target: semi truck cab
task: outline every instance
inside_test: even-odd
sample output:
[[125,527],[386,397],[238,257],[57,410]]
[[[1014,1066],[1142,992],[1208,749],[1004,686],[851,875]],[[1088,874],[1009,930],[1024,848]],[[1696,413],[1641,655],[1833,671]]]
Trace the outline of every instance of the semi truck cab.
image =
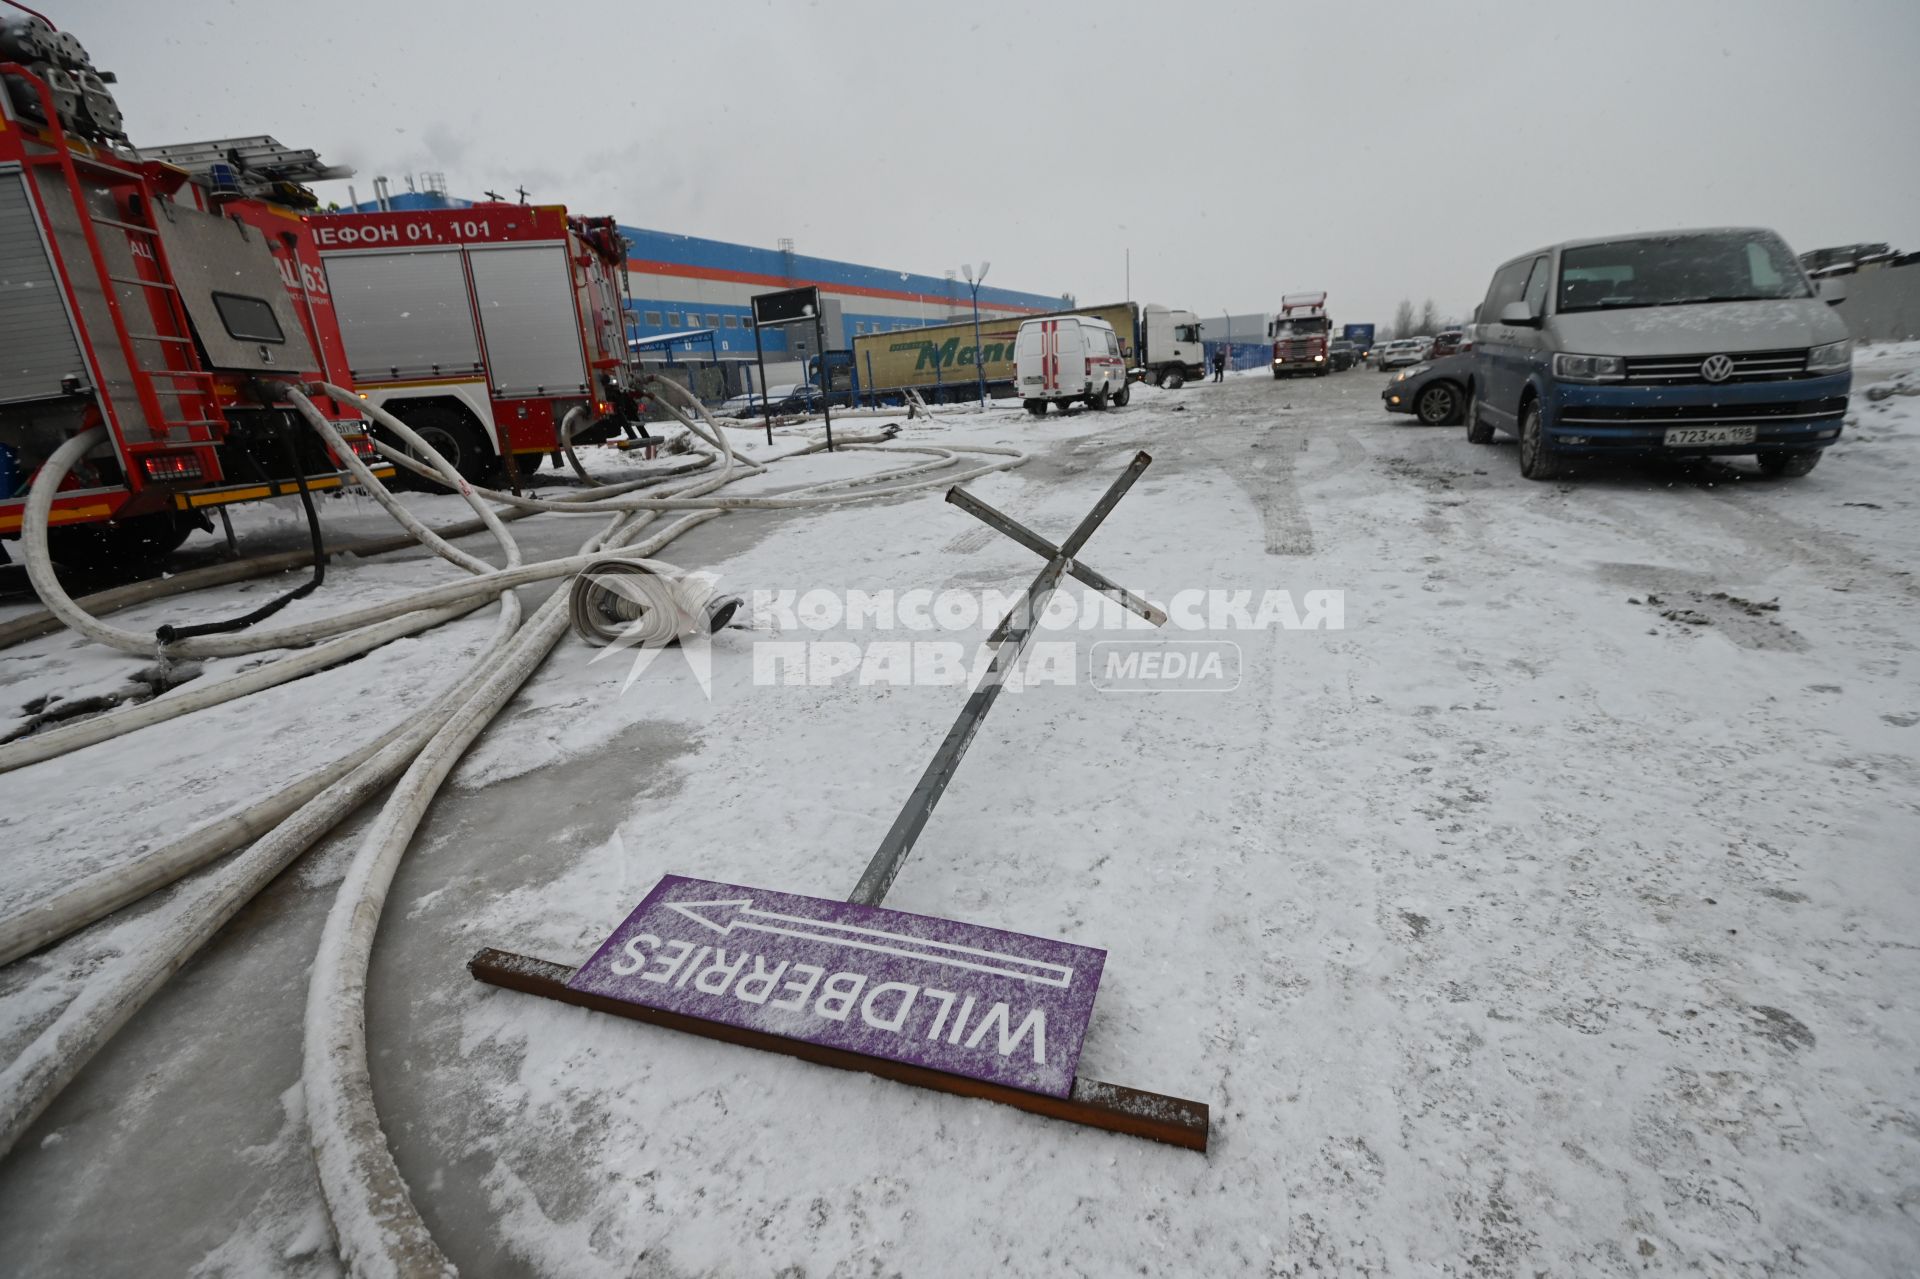
[[1152,304],[1143,309],[1141,319],[1141,350],[1138,354],[1142,378],[1162,387],[1177,388],[1187,380],[1198,380],[1204,377],[1204,351],[1200,336],[1201,327],[1199,317],[1193,312]]
[[1332,326],[1326,308],[1327,293],[1318,292],[1283,295],[1281,310],[1269,324],[1268,335],[1273,343],[1272,367],[1275,380],[1304,372],[1323,377],[1331,371],[1330,341]]

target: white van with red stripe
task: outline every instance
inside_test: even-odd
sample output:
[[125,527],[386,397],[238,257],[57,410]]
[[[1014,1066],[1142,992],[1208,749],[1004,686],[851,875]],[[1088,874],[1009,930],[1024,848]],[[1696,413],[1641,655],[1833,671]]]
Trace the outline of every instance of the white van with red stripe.
[[1036,416],[1045,415],[1049,404],[1057,404],[1063,412],[1077,399],[1096,409],[1126,405],[1130,392],[1127,369],[1119,337],[1109,322],[1081,314],[1023,321],[1017,335],[1015,355],[1017,385],[1025,407]]

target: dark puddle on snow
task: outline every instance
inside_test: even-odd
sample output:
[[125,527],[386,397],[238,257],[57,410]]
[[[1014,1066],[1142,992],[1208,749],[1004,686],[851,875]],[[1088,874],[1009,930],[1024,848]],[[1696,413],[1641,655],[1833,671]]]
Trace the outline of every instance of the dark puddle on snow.
[[0,744],[31,736],[43,730],[121,707],[140,703],[200,677],[203,667],[195,661],[168,664],[156,663],[135,671],[121,687],[107,692],[84,697],[67,698],[57,693],[45,694],[27,701],[20,709],[26,720],[0,738]]
[[1796,1052],[1814,1047],[1817,1041],[1813,1032],[1793,1015],[1774,1006],[1749,1006],[1748,1012],[1752,1015],[1754,1032],[1771,1043],[1789,1052]]
[[1795,652],[1804,652],[1811,646],[1801,634],[1781,622],[1777,616],[1780,606],[1777,600],[1754,601],[1723,591],[1685,590],[1661,594],[1653,593],[1628,598],[1627,603],[1654,610],[1660,619],[1681,632],[1701,632],[1711,627],[1732,642],[1749,649]]

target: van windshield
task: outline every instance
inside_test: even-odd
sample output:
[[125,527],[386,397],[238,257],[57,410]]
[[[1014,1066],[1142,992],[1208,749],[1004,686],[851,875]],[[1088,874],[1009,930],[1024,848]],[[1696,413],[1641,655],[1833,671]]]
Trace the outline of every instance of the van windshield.
[[1562,252],[1557,311],[1567,312],[1812,296],[1810,288],[1788,248],[1772,235],[1749,233],[1712,233],[1645,237],[1567,249]]

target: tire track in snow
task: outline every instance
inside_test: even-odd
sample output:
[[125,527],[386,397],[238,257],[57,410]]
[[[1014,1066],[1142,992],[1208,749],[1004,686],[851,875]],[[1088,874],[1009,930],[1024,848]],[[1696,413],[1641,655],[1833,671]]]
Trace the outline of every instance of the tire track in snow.
[[941,548],[944,553],[960,555],[972,554],[984,548],[993,536],[995,530],[983,525],[976,529],[959,535],[951,539]]
[[1802,567],[1874,577],[1909,600],[1920,601],[1920,583],[1910,571],[1893,568],[1870,555],[1855,550],[1838,541],[1833,533],[1818,530],[1769,508],[1757,505],[1738,492],[1715,490],[1708,493],[1709,501],[1689,508],[1689,514],[1703,514],[1710,522],[1756,545],[1752,560],[1777,565],[1782,561]]
[[[1207,459],[1217,464],[1249,495],[1263,525],[1265,554],[1279,556],[1306,556],[1314,553],[1313,527],[1303,508],[1296,480],[1297,459],[1307,450],[1309,435],[1296,424],[1267,420],[1256,439],[1242,446],[1238,434],[1208,437]],[[1237,424],[1254,415],[1231,414],[1229,424]]]

